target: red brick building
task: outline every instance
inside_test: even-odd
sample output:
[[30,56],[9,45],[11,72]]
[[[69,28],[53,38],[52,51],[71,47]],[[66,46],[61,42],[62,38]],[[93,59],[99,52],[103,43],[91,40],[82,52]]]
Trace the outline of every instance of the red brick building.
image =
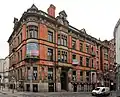
[[[14,18],[14,29],[8,41],[9,45],[10,67],[10,77],[11,89],[13,84],[14,83],[16,87],[22,87],[18,89],[23,89],[27,91],[59,91],[63,90],[72,91],[80,91],[84,90],[85,91],[90,90],[96,86],[97,82],[97,75],[96,77],[98,71],[103,70],[104,64],[100,61],[109,62],[102,59],[101,60],[101,56],[104,57],[102,53],[100,52],[104,52],[102,48],[104,48],[104,46],[102,42],[91,36],[86,33],[85,29],[79,30],[70,25],[67,19],[67,15],[65,11],[61,11],[57,17],[55,17],[55,9],[56,9],[54,5],[49,5],[51,6],[47,9],[48,13],[46,13],[40,10],[33,4],[27,11],[23,13],[23,14],[19,21],[17,18]],[[84,88],[83,90],[83,86],[85,86]],[[108,64],[110,63],[105,63]]]

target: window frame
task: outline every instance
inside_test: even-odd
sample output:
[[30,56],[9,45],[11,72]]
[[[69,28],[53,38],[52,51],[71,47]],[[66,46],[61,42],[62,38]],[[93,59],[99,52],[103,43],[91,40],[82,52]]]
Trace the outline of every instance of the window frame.
[[86,61],[86,67],[89,67],[89,62],[90,60],[87,56]]
[[28,25],[27,28],[27,38],[38,38],[38,26],[32,25]]
[[74,40],[72,40],[72,49],[76,49],[76,41]]
[[48,31],[48,40],[49,42],[53,42],[53,32],[49,30]]
[[48,48],[47,57],[49,61],[53,61],[53,49],[52,48]]
[[[83,64],[83,58],[84,57],[80,56],[80,66],[84,65]],[[82,64],[81,65],[81,63],[82,63]]]
[[83,43],[80,43],[80,52],[84,51],[83,50]]

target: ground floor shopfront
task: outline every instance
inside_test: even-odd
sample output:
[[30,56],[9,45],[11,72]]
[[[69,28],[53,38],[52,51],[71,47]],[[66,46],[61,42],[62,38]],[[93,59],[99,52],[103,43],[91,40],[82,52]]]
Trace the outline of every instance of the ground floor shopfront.
[[18,68],[14,70],[14,74],[13,75],[17,77],[13,79],[15,80],[10,80],[11,86],[12,88],[12,84],[15,84],[14,88],[18,90],[28,91],[39,92],[46,91],[46,92],[63,91],[75,91],[73,92],[82,91],[89,91],[95,87],[96,85],[96,72],[94,71],[90,71],[90,68],[87,68],[86,70],[85,66],[83,70],[83,68],[76,68],[74,65],[74,68],[71,64],[55,66],[53,65],[49,66],[45,65],[37,65],[34,64],[30,65],[25,65]]

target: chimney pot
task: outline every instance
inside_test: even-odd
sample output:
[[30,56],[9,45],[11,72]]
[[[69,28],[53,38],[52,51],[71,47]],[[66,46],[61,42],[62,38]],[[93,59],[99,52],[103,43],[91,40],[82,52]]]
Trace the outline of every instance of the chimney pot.
[[49,15],[53,17],[55,17],[55,10],[56,8],[52,3],[47,10],[48,14]]

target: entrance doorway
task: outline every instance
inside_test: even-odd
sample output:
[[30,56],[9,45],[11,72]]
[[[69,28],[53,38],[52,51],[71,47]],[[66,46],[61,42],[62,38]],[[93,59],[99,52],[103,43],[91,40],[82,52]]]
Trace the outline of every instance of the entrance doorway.
[[67,72],[66,70],[62,70],[61,75],[61,90],[66,90],[67,92],[68,87],[67,89],[68,85],[68,81],[67,77],[68,79]]
[[38,92],[38,85],[37,84],[33,84],[33,92]]
[[26,84],[26,91],[30,91],[30,84]]

